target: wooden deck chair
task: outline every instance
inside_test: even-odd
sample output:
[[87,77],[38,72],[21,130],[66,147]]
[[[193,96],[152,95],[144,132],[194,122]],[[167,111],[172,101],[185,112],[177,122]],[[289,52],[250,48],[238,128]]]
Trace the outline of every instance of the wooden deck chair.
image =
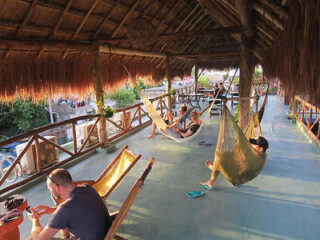
[[127,149],[129,146],[125,145],[115,158],[106,168],[96,180],[92,181],[75,181],[76,184],[80,184],[85,183],[90,184],[99,194],[104,200],[115,190],[128,173],[136,163],[141,157],[141,154],[135,156],[133,152]]
[[153,163],[154,165],[155,159],[151,158],[146,168],[140,178],[136,180],[136,181],[130,191],[123,204],[112,223],[112,224],[109,229],[107,234],[104,239],[105,240],[110,240],[114,239],[121,240],[125,240],[125,238],[123,238],[116,234],[121,224],[128,212],[135,199],[135,198],[139,192],[141,187],[143,184],[147,176],[151,170]]
[[[118,186],[132,168],[141,157],[141,154],[136,156],[132,151],[128,150],[127,144],[117,155],[115,158],[106,168],[96,180],[89,180],[73,181],[77,185],[84,184],[88,184],[92,186],[99,194],[104,201]],[[56,205],[61,203],[65,200],[55,199],[53,195],[52,198]]]

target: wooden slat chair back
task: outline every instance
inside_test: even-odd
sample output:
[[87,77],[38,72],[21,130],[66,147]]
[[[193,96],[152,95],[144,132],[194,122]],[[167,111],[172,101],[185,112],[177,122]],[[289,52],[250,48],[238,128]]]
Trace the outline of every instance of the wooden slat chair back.
[[104,240],[110,240],[114,239],[123,240],[125,239],[116,234],[121,224],[128,212],[135,199],[135,198],[139,192],[141,187],[143,184],[148,174],[151,170],[152,166],[156,159],[152,158],[151,158],[146,168],[140,178],[136,180],[136,181],[130,191],[124,202],[117,215],[112,223],[111,227],[110,227],[106,236]]
[[128,146],[126,145],[111,163],[107,167],[102,173],[91,185],[99,194],[103,199],[106,199],[119,185],[128,173],[141,157],[141,154],[135,156],[132,151],[127,150]]
[[[91,180],[73,181],[77,185],[84,184],[88,184],[92,186],[99,194],[104,200],[116,189],[128,173],[133,167],[141,157],[141,154],[136,156],[132,151],[128,150],[127,144],[117,155],[115,158],[106,168],[96,180]],[[57,205],[65,201],[60,199],[58,200],[52,196],[53,199],[56,204]]]

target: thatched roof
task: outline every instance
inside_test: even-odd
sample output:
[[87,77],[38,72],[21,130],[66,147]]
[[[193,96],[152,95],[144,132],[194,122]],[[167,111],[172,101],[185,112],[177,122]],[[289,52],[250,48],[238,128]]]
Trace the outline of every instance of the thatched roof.
[[133,75],[148,77],[156,82],[164,78],[166,71],[165,56],[170,56],[171,75],[188,75],[195,64],[207,69],[233,67],[238,66],[242,50],[241,39],[241,32],[247,32],[249,25],[254,35],[254,62],[262,62],[268,76],[279,76],[287,86],[309,93],[316,88],[319,94],[320,86],[317,79],[319,70],[315,68],[319,58],[319,22],[316,17],[320,7],[316,0],[302,1],[268,0],[253,0],[248,2],[251,9],[251,20],[246,27],[241,27],[245,21],[240,13],[243,9],[240,5],[248,0],[39,0],[0,0],[0,70],[0,84],[1,88],[0,99],[9,99],[18,93],[24,96],[43,97],[54,92],[73,92],[84,93],[92,87],[92,72],[97,51],[100,51],[99,63],[102,67],[101,74],[105,88],[112,88],[127,80],[127,74],[121,63],[126,65]]

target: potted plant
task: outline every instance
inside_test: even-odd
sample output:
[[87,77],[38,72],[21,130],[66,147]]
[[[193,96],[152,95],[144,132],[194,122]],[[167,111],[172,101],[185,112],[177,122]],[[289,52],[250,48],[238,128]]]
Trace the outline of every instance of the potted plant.
[[115,112],[115,111],[110,105],[105,108],[104,109],[103,114],[106,118],[110,118],[113,117],[113,116]]
[[294,125],[296,122],[295,114],[291,112],[292,113],[287,114],[285,117],[286,119],[291,120],[291,121]]

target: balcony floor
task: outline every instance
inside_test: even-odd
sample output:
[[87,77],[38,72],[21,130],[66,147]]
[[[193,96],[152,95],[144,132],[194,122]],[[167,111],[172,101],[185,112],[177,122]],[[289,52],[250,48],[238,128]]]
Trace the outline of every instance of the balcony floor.
[[[320,158],[319,149],[312,145],[299,129],[284,118],[287,107],[275,96],[270,95],[262,123],[262,128],[264,135],[269,141],[268,159],[262,173],[254,180],[244,185],[234,188],[223,176],[219,176],[216,183],[216,191],[212,192],[206,191],[204,196],[196,199],[190,199],[184,194],[193,190],[200,190],[199,182],[208,179],[210,173],[204,164],[204,160],[213,158],[219,127],[219,122],[217,117],[192,141],[185,144],[180,144],[167,139],[162,139],[160,135],[150,140],[145,137],[151,132],[151,126],[115,144],[119,150],[126,144],[136,153],[142,153],[142,158],[133,169],[121,185],[108,199],[107,203],[110,210],[118,209],[128,193],[133,182],[141,173],[145,167],[150,156],[156,158],[156,162],[152,170],[120,229],[120,235],[129,239],[176,240],[214,239],[218,240],[245,239],[318,239],[320,226]],[[88,179],[95,179],[109,162],[113,159],[117,152],[108,155],[101,149],[83,161],[69,168],[75,180]],[[53,205],[44,181],[23,193],[31,206],[42,204]],[[25,221],[20,225],[21,239],[26,239],[32,226],[25,214]],[[200,140],[215,144],[210,147],[199,146]],[[42,226],[47,223],[49,216],[44,216],[41,220]]]

